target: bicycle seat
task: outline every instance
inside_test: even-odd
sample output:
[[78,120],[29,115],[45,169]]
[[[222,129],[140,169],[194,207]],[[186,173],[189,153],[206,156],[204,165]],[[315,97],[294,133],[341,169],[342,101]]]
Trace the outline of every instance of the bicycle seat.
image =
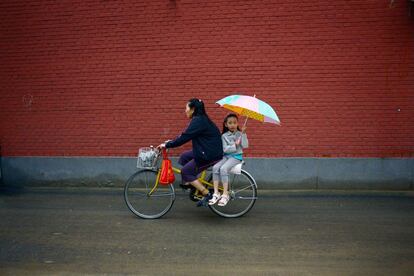
[[244,165],[244,161],[242,161],[242,162],[232,167],[229,172],[233,174],[241,174],[242,165]]

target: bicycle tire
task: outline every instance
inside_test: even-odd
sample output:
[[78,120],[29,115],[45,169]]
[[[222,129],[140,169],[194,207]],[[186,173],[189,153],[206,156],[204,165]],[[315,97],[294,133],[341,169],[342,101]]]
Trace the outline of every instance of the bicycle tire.
[[[246,171],[242,169],[241,174],[235,175],[230,174],[232,181],[229,181],[229,190],[230,200],[225,207],[221,207],[216,204],[214,205],[209,205],[209,207],[213,212],[222,217],[229,218],[237,218],[242,216],[249,212],[253,207],[256,201],[257,197],[257,185],[253,177]],[[245,207],[238,208],[234,206],[236,206],[236,202],[241,202],[242,200],[246,202]],[[211,182],[212,177],[211,175],[208,181]],[[239,195],[243,192],[246,196]],[[243,177],[243,179],[240,178]]]
[[171,208],[175,200],[175,193],[173,185],[158,185],[155,191],[150,195],[149,193],[152,189],[154,187],[158,171],[154,169],[143,169],[136,172],[127,179],[124,188],[124,200],[129,210],[138,217],[146,219],[156,219],[161,217],[167,213]]

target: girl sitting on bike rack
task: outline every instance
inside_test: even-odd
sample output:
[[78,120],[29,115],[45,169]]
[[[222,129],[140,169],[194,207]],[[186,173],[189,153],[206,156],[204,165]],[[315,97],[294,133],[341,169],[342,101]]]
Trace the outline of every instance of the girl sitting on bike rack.
[[203,101],[199,99],[192,99],[187,102],[185,113],[187,117],[191,120],[186,130],[174,140],[161,144],[156,148],[173,148],[181,146],[191,140],[192,142],[192,150],[184,152],[180,157],[178,163],[182,165],[181,173],[183,183],[189,183],[202,193],[204,198],[197,203],[197,206],[207,206],[212,196],[209,192],[197,178],[199,173],[221,160],[223,156],[223,149],[221,135],[219,130],[215,124],[211,121],[206,112]]
[[[238,125],[238,118],[236,114],[231,113],[226,116],[223,123],[222,141],[223,145],[224,156],[222,160],[214,165],[213,170],[213,175],[214,193],[209,201],[209,205],[213,205],[218,202],[219,207],[227,205],[229,198],[228,192],[229,172],[233,167],[241,163],[243,159],[243,148],[248,148],[248,141],[246,133],[246,126],[244,125],[241,131]],[[219,180],[221,180],[223,187],[223,193],[221,196],[218,188]]]

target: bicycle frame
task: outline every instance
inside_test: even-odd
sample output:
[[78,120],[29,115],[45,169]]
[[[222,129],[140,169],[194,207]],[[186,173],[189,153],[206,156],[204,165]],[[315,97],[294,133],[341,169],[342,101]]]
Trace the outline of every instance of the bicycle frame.
[[[207,186],[211,187],[215,186],[213,184],[205,180],[206,174],[206,170],[204,170],[198,179],[201,183]],[[161,171],[161,170],[159,167],[158,170],[156,181],[154,186],[150,192],[149,191],[149,195],[152,195],[155,190],[157,189],[159,182]],[[173,167],[172,168],[173,172],[177,174],[181,174],[181,170],[177,168]],[[221,190],[222,190],[222,188],[218,188]],[[171,185],[173,184],[168,184]]]

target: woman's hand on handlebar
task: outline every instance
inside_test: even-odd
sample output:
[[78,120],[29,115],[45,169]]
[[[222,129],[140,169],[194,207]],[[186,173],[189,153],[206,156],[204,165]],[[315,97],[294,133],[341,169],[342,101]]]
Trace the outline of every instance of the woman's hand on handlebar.
[[164,148],[165,148],[165,143],[163,143],[159,145],[155,148],[160,151]]
[[156,147],[158,151],[159,150],[160,151],[164,148],[166,148],[166,143],[167,143],[172,140],[168,140],[166,141],[165,142],[161,144]]

